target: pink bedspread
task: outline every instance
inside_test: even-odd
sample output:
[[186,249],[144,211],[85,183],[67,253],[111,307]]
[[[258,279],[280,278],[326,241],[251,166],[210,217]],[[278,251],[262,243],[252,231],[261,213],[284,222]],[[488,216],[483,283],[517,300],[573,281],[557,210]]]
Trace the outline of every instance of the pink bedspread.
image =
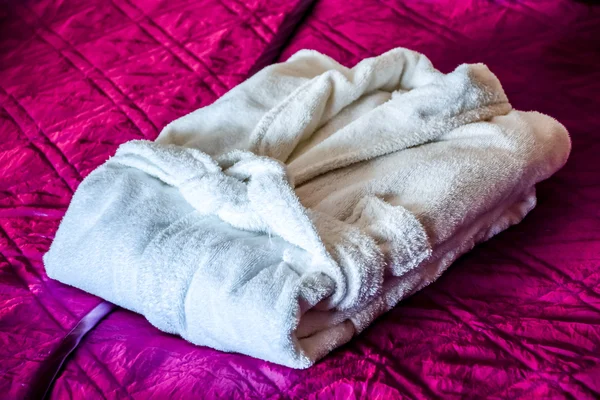
[[[195,346],[153,328],[142,316],[119,309],[100,322],[85,338],[65,364],[52,388],[52,398],[347,398],[597,398],[600,394],[600,103],[600,7],[571,1],[494,1],[475,0],[431,2],[372,0],[319,0],[282,53],[282,60],[301,48],[315,48],[348,65],[400,45],[425,53],[445,72],[464,62],[484,62],[498,75],[515,108],[540,111],[555,117],[570,130],[574,147],[568,166],[538,188],[539,205],[523,222],[482,245],[454,264],[440,280],[399,305],[356,339],[308,370],[297,371],[244,356]],[[62,1],[28,1],[0,12],[0,394],[19,399],[34,392],[36,372],[51,359],[64,336],[101,300],[47,279],[41,261],[78,182],[127,139],[154,138],[165,123],[210,102],[274,57],[308,2],[277,0],[216,0],[190,1],[95,0],[90,2]]]

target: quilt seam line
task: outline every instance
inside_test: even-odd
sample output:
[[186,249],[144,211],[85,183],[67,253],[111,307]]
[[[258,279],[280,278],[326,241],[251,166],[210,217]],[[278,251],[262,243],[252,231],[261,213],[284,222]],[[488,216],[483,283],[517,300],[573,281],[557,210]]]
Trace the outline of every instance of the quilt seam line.
[[[467,42],[469,38],[459,33],[457,38],[453,38],[452,35],[454,32],[450,31],[436,22],[430,19],[425,18],[426,22],[416,19],[419,17],[423,18],[408,7],[404,3],[400,6],[413,18],[407,18],[411,21],[419,25],[426,30],[431,30],[431,25],[438,29],[435,33],[441,35],[447,40],[456,43],[458,39]],[[396,16],[403,17],[408,17],[408,15],[402,13],[395,7],[387,3],[382,0],[378,0],[378,3],[382,4],[393,12]]]
[[[255,20],[273,36],[277,35],[275,31],[267,24],[260,18],[255,14],[256,10],[254,9],[249,8],[244,2],[244,1],[237,0],[233,0],[231,1],[237,4],[251,15],[254,20]],[[264,39],[268,42],[268,37]],[[221,0],[224,1],[226,0]]]
[[[550,268],[547,263],[542,262],[539,258],[533,256],[528,252],[523,249],[516,249],[535,261],[553,270],[560,275],[568,282],[578,287],[580,291],[576,292],[566,287],[561,283],[555,282],[557,286],[539,296],[538,299],[551,293],[561,289],[580,300],[587,308],[597,313],[600,313],[600,309],[595,308],[588,303],[582,300],[578,295],[584,292],[592,292],[592,297],[597,295],[591,288],[586,286],[586,285],[576,281],[555,267]],[[528,264],[511,255],[510,258],[529,269],[532,270]],[[541,271],[536,269],[535,272],[544,274],[545,278],[550,281],[555,281],[552,277],[545,274]],[[584,280],[595,273],[593,271],[581,280]]]
[[[535,369],[503,347],[503,346],[494,340],[489,334],[490,333],[483,330],[479,330],[468,322],[462,321],[465,327],[466,327],[476,336],[483,336],[500,351],[516,361],[522,366],[531,371],[535,371]],[[451,315],[456,321],[461,321],[460,317],[456,314],[451,311],[450,307],[447,307],[439,302],[436,302],[430,295],[426,295],[435,303]],[[483,321],[477,316],[472,313],[470,313],[473,317],[478,319],[480,323],[490,330],[494,330],[494,328]],[[539,355],[529,352],[537,358],[540,358]],[[545,361],[542,357],[541,359]]]
[[[348,35],[344,34],[333,27],[328,23],[324,21],[320,20],[316,20],[318,23],[326,27],[330,32],[354,45],[361,51],[365,52],[367,54],[372,54],[371,51],[370,51],[360,44],[354,40],[349,37]],[[340,42],[335,42],[339,45],[342,45],[338,43]],[[346,49],[348,47],[344,46],[342,46]]]
[[241,14],[234,9],[230,7],[225,4],[225,0],[214,0],[220,4],[227,10],[238,17],[243,21],[246,23],[246,24],[250,29],[259,39],[264,44],[268,44],[268,41],[249,23],[245,20],[244,19]]
[[109,379],[113,380],[117,387],[123,390],[127,395],[130,399],[133,399],[129,392],[125,389],[117,379],[115,375],[110,371],[106,365],[99,360],[95,353],[94,353],[89,349],[88,349],[83,346],[81,346],[77,347],[83,351],[86,351],[96,362],[95,366],[96,365],[98,366],[111,378]]
[[[83,61],[83,63],[88,65],[91,70],[98,73],[113,89],[125,99],[125,103],[130,103],[133,109],[139,112],[142,116],[150,125],[157,135],[158,129],[145,112],[132,100],[119,89],[117,85],[93,64],[88,60],[66,40],[60,35],[44,25],[42,21],[38,19],[43,28],[58,38],[69,47],[72,52]],[[85,72],[59,49],[51,43],[36,30],[35,34],[52,48],[70,65],[81,74],[84,78],[88,82],[115,106],[115,108],[119,111],[136,127],[143,137],[147,137],[144,133],[144,129],[137,123],[130,116],[123,108],[118,105],[116,101],[107,91],[102,89],[94,79]],[[29,24],[22,16],[21,19],[24,23]]]
[[[157,23],[129,0],[123,0],[140,12],[142,18],[147,20],[149,25],[153,26],[158,32],[174,44],[174,47],[178,49],[199,63],[203,68],[224,90],[230,89],[204,61],[189,50],[171,35],[167,32]],[[136,25],[153,39],[163,48],[192,72],[201,79],[205,87],[217,97],[221,96],[212,89],[212,87],[202,80],[202,76],[197,75],[197,71],[193,67],[187,63],[161,40],[159,40],[136,20],[133,18],[119,6],[115,0],[111,0],[111,2],[115,8],[130,19],[130,21]]]
[[[15,124],[31,145],[36,153],[40,155],[44,159],[51,169],[63,183],[72,194],[75,190],[63,175],[61,174],[45,152],[41,150],[32,137],[28,134],[27,134],[25,129],[17,119],[8,111],[4,105],[3,108],[8,116],[13,120]],[[76,178],[80,178],[81,176],[76,168],[68,161],[64,155],[49,139],[42,131],[41,129],[22,106],[16,100],[1,87],[0,88],[0,94],[4,94],[10,100],[14,102],[16,106],[22,110],[29,119],[31,119],[35,127],[45,140],[50,143],[49,147],[54,149],[62,160],[74,170],[76,174]]]

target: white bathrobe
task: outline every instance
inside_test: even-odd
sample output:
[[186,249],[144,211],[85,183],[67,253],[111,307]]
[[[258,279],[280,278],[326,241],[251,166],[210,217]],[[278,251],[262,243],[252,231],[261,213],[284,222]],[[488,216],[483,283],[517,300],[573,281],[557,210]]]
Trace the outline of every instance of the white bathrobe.
[[267,67],[213,103],[167,125],[155,142],[134,141],[123,144],[112,158],[89,175],[79,187],[44,260],[49,276],[142,314],[159,329],[179,335],[193,343],[241,353],[296,368],[307,368],[333,349],[345,343],[404,298],[432,282],[461,254],[520,220],[535,206],[535,184],[553,174],[566,162],[571,144],[564,126],[546,115],[513,111],[498,80],[485,65],[462,65],[448,75],[435,70],[424,55],[400,48],[361,62],[350,70],[316,51],[300,51],[286,62]]

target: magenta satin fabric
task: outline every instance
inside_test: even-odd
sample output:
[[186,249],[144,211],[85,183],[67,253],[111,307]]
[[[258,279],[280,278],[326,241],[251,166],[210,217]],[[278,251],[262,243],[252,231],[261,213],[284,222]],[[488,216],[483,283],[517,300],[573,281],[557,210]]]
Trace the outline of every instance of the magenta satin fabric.
[[276,56],[285,41],[281,61],[303,47],[317,49],[348,65],[401,45],[424,53],[445,73],[463,62],[484,62],[498,75],[515,109],[542,111],[558,119],[572,134],[573,152],[565,168],[538,188],[539,205],[523,222],[477,248],[454,264],[441,279],[395,308],[349,344],[337,350],[310,369],[298,371],[247,357],[198,347],[153,328],[142,316],[120,309],[99,323],[83,340],[65,364],[52,388],[52,398],[118,399],[209,398],[498,398],[599,398],[600,383],[600,7],[573,1],[465,1],[320,0],[310,9],[307,1],[267,0],[95,0],[84,2],[66,0],[13,2],[0,8],[0,397],[21,398],[33,392],[35,377],[68,333],[101,300],[46,278],[41,259],[79,182],[126,140],[155,137],[167,122],[212,101]]

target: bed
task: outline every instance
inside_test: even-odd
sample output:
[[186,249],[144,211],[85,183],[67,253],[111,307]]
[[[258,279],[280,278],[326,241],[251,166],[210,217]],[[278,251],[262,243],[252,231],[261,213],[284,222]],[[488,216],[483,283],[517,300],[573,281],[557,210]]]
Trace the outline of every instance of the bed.
[[[600,148],[600,6],[576,1],[514,1],[406,2],[385,0],[253,1],[232,0],[174,1],[97,0],[82,5],[70,0],[61,2],[39,1],[6,7],[0,15],[0,288],[0,391],[10,398],[41,397],[49,387],[49,398],[268,398],[597,398],[600,394],[600,166],[596,156]],[[102,300],[47,279],[41,260],[79,181],[129,139],[154,138],[167,122],[212,101],[263,66],[278,59],[283,61],[302,48],[316,49],[349,66],[400,45],[424,53],[445,73],[466,62],[485,62],[499,78],[515,109],[543,111],[567,126],[574,144],[569,162],[558,174],[538,186],[538,206],[524,221],[460,258],[438,281],[397,306],[359,336],[307,370],[294,370],[245,356],[198,347],[155,329],[141,315],[113,308],[86,333],[70,355],[58,352]]]

